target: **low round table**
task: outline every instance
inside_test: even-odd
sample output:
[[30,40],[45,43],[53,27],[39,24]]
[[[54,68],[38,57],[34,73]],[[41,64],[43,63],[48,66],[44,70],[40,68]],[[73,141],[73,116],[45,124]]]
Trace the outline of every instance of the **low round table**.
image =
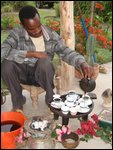
[[62,118],[62,125],[68,125],[69,121],[69,118],[78,118],[78,120],[81,116],[84,120],[87,120],[88,116],[92,111],[94,107],[94,103],[92,99],[92,104],[88,107],[90,107],[90,110],[86,113],[79,113],[78,111],[76,115],[71,115],[70,113],[66,114],[66,115],[62,113],[61,109],[58,109],[54,108],[50,105],[49,104],[50,109],[54,114],[54,119],[57,120],[58,120],[59,116],[63,117]]

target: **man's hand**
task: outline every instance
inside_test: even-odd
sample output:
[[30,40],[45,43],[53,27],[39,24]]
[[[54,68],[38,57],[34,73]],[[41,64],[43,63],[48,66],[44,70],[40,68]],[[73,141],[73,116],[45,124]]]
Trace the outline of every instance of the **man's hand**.
[[84,63],[81,64],[81,68],[84,78],[91,78],[93,76],[94,72],[94,68],[93,67],[88,65],[88,64],[84,62]]
[[43,52],[40,52],[28,51],[26,55],[26,57],[30,58],[34,57],[32,58],[47,58],[48,57],[47,53]]

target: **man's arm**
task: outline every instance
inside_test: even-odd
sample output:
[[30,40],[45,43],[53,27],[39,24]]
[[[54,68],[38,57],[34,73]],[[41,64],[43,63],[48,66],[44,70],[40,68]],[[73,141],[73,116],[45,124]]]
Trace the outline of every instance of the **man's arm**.
[[66,62],[70,65],[74,66],[76,68],[80,71],[82,71],[83,75],[84,78],[90,77],[89,78],[93,76],[94,69],[92,68],[94,67],[89,66],[89,65],[86,61],[84,57],[80,54],[73,50],[68,47],[66,47],[66,46],[63,41],[63,40],[57,33],[53,31],[52,34],[54,35],[52,35],[54,40],[56,40],[55,50],[57,54],[61,57],[62,60]]
[[17,49],[17,45],[19,40],[19,33],[17,29],[15,29],[11,30],[11,31],[6,40],[5,40],[1,46],[1,60],[3,61],[5,59],[16,61],[19,59],[19,61],[20,63],[24,61],[24,59],[26,56],[26,51],[20,50]]
[[12,30],[10,34],[9,34],[7,38],[3,43],[1,46],[1,60],[4,61],[2,60],[6,59],[14,61],[21,63],[23,63],[25,58],[27,57],[28,58],[43,58],[47,57],[47,54],[44,52],[38,52],[30,50],[29,51],[23,50],[19,50],[17,49],[17,45],[19,41],[19,31],[17,29],[15,30],[16,29]]
[[44,58],[48,57],[47,53],[45,52],[39,52],[31,51],[27,51],[26,56],[28,58]]

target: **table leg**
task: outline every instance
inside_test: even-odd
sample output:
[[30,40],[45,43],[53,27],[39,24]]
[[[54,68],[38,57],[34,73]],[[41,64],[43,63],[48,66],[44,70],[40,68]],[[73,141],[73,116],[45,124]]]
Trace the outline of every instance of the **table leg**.
[[88,117],[88,115],[84,116],[82,118],[83,121],[87,121]]
[[62,117],[62,125],[68,125],[69,121],[69,118]]
[[59,119],[59,115],[54,113],[54,120],[58,120]]

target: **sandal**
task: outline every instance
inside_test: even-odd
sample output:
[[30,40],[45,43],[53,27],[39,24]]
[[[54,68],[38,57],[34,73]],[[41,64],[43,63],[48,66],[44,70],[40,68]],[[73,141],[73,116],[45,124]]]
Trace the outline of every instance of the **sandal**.
[[10,111],[19,112],[23,114],[23,106],[19,107],[21,108],[14,108]]

